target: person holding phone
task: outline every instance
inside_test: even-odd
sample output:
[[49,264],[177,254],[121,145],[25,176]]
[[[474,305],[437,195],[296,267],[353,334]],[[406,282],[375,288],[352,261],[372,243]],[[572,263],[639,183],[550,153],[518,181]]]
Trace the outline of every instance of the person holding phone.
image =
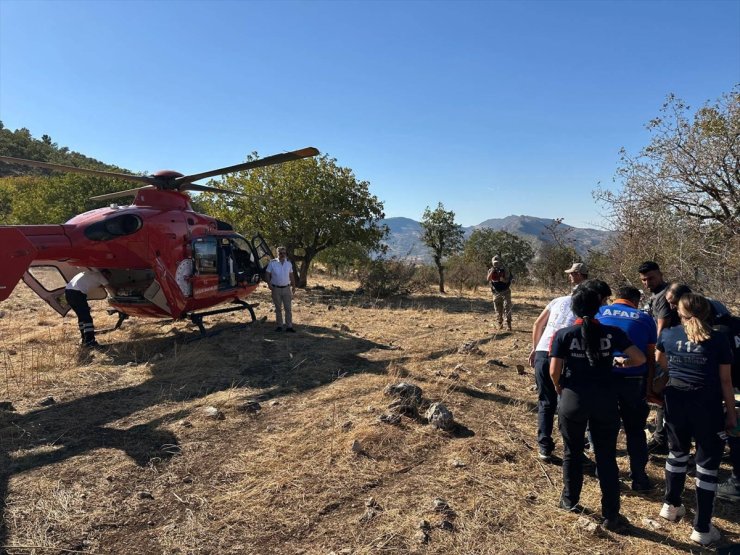
[[[563,469],[563,489],[560,500],[560,508],[571,511],[581,510],[579,502],[583,481],[583,464],[584,436],[587,426],[590,430],[596,461],[597,472],[602,495],[601,503],[604,529],[617,532],[629,524],[620,513],[619,476],[616,458],[617,438],[620,422],[613,366],[625,368],[643,365],[646,361],[645,355],[631,341],[625,332],[617,327],[600,324],[595,317],[602,303],[602,296],[593,287],[581,287],[572,296],[572,311],[578,318],[574,325],[559,330],[554,336],[550,350],[550,375],[556,391],[560,398],[558,406],[559,425],[564,444]],[[624,353],[624,357],[614,358],[616,352]]]

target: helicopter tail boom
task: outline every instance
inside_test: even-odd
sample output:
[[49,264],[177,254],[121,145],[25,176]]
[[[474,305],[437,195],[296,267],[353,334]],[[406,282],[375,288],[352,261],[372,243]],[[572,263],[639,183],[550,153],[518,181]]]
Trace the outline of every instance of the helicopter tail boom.
[[2,248],[0,252],[0,267],[2,271],[0,275],[0,301],[8,298],[38,253],[37,249],[21,230],[15,227],[0,228],[0,244]]

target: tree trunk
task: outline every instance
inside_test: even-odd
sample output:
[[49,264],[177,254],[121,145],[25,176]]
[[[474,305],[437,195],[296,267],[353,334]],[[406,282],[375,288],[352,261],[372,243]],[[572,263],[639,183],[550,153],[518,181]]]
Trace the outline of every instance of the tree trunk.
[[307,255],[301,258],[300,265],[300,270],[298,276],[296,276],[297,286],[304,289],[307,285],[307,279],[308,269],[313,258]]
[[434,257],[435,265],[437,266],[439,277],[439,289],[440,293],[445,293],[444,284],[444,268],[441,262],[441,259],[437,257]]
[[305,288],[307,284],[307,279],[308,269],[312,260],[316,253],[311,251],[306,250],[303,256],[295,255],[293,246],[288,245],[287,248],[288,259],[292,262],[296,287]]

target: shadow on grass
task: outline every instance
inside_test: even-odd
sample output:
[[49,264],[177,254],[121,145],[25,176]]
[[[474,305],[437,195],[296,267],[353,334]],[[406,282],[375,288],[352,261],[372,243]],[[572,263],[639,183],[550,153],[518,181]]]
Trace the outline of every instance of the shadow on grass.
[[[382,299],[373,297],[352,291],[329,288],[330,289],[306,289],[302,301],[331,306],[352,306],[361,308],[411,310],[440,310],[453,314],[492,314],[493,306],[491,298],[473,297],[462,296],[451,293],[444,295],[420,295],[398,296]],[[522,316],[530,316],[539,314],[546,304],[540,306],[530,302],[519,303],[515,301],[512,308],[513,315],[518,313]]]
[[471,397],[499,403],[507,405],[512,404],[521,405],[525,407],[530,411],[536,412],[538,407],[537,403],[532,401],[522,400],[507,396],[492,392],[482,391],[465,386],[457,387],[456,390]]
[[678,541],[672,539],[665,535],[653,530],[645,528],[639,528],[632,523],[627,535],[656,543],[661,545],[668,546],[686,553],[701,552],[701,548],[698,544]]
[[[139,466],[166,459],[179,451],[177,435],[161,427],[188,416],[189,410],[179,410],[141,424],[122,429],[117,421],[160,404],[199,398],[232,388],[262,389],[262,398],[268,399],[321,387],[343,376],[358,373],[386,373],[387,361],[371,362],[361,355],[374,349],[387,349],[387,346],[326,328],[302,327],[297,334],[275,334],[258,325],[247,329],[229,330],[217,336],[184,346],[177,342],[191,335],[179,333],[165,337],[143,338],[124,344],[112,344],[104,355],[81,353],[81,362],[89,362],[91,357],[104,356],[102,363],[109,369],[118,367],[123,374],[127,365],[147,362],[152,376],[143,382],[33,409],[23,414],[5,410],[0,412],[0,504],[2,511],[0,522],[0,552],[9,540],[5,508],[10,478],[14,475],[50,465],[103,448],[113,448],[124,452]],[[218,331],[222,324],[212,327]]]

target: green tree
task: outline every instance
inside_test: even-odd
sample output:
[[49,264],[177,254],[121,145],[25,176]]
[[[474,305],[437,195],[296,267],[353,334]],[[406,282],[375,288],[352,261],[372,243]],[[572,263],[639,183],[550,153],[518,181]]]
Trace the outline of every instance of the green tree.
[[439,289],[441,293],[445,293],[444,284],[444,259],[457,252],[462,248],[464,233],[462,227],[454,221],[455,215],[453,211],[446,211],[441,201],[435,210],[430,210],[428,206],[424,212],[421,224],[423,231],[422,240],[432,252],[434,262],[439,275]]
[[[200,197],[199,205],[204,206],[207,212],[234,225],[237,229],[245,231],[260,231],[270,243],[286,245],[290,259],[298,263],[298,286],[305,287],[310,266],[316,255],[335,246],[351,243],[379,251],[381,241],[387,233],[387,228],[378,224],[383,217],[382,202],[369,193],[369,182],[357,180],[351,169],[339,166],[334,158],[324,155],[279,165],[259,168],[224,176],[212,185],[238,192],[244,196],[230,196],[205,193]],[[257,159],[257,153],[253,153],[247,160]]]
[[85,211],[106,205],[107,201],[91,201],[89,197],[119,190],[128,189],[130,185],[119,180],[70,174],[56,174],[52,176],[31,175],[0,178],[0,222],[7,224],[60,224]]
[[[28,224],[61,223],[84,211],[105,205],[106,201],[96,202],[90,201],[88,197],[130,188],[132,184],[118,180],[54,172],[50,170],[0,162],[0,224]],[[108,165],[70,150],[66,147],[59,148],[47,134],[36,140],[28,129],[21,128],[11,132],[0,121],[0,155],[124,173],[131,173],[114,166]]]
[[514,276],[524,276],[528,273],[527,266],[534,256],[533,246],[526,240],[505,231],[498,231],[488,228],[480,228],[474,230],[464,244],[464,257],[478,268],[480,274],[484,277],[486,270],[490,265],[491,258],[495,255],[500,255],[505,265]]

